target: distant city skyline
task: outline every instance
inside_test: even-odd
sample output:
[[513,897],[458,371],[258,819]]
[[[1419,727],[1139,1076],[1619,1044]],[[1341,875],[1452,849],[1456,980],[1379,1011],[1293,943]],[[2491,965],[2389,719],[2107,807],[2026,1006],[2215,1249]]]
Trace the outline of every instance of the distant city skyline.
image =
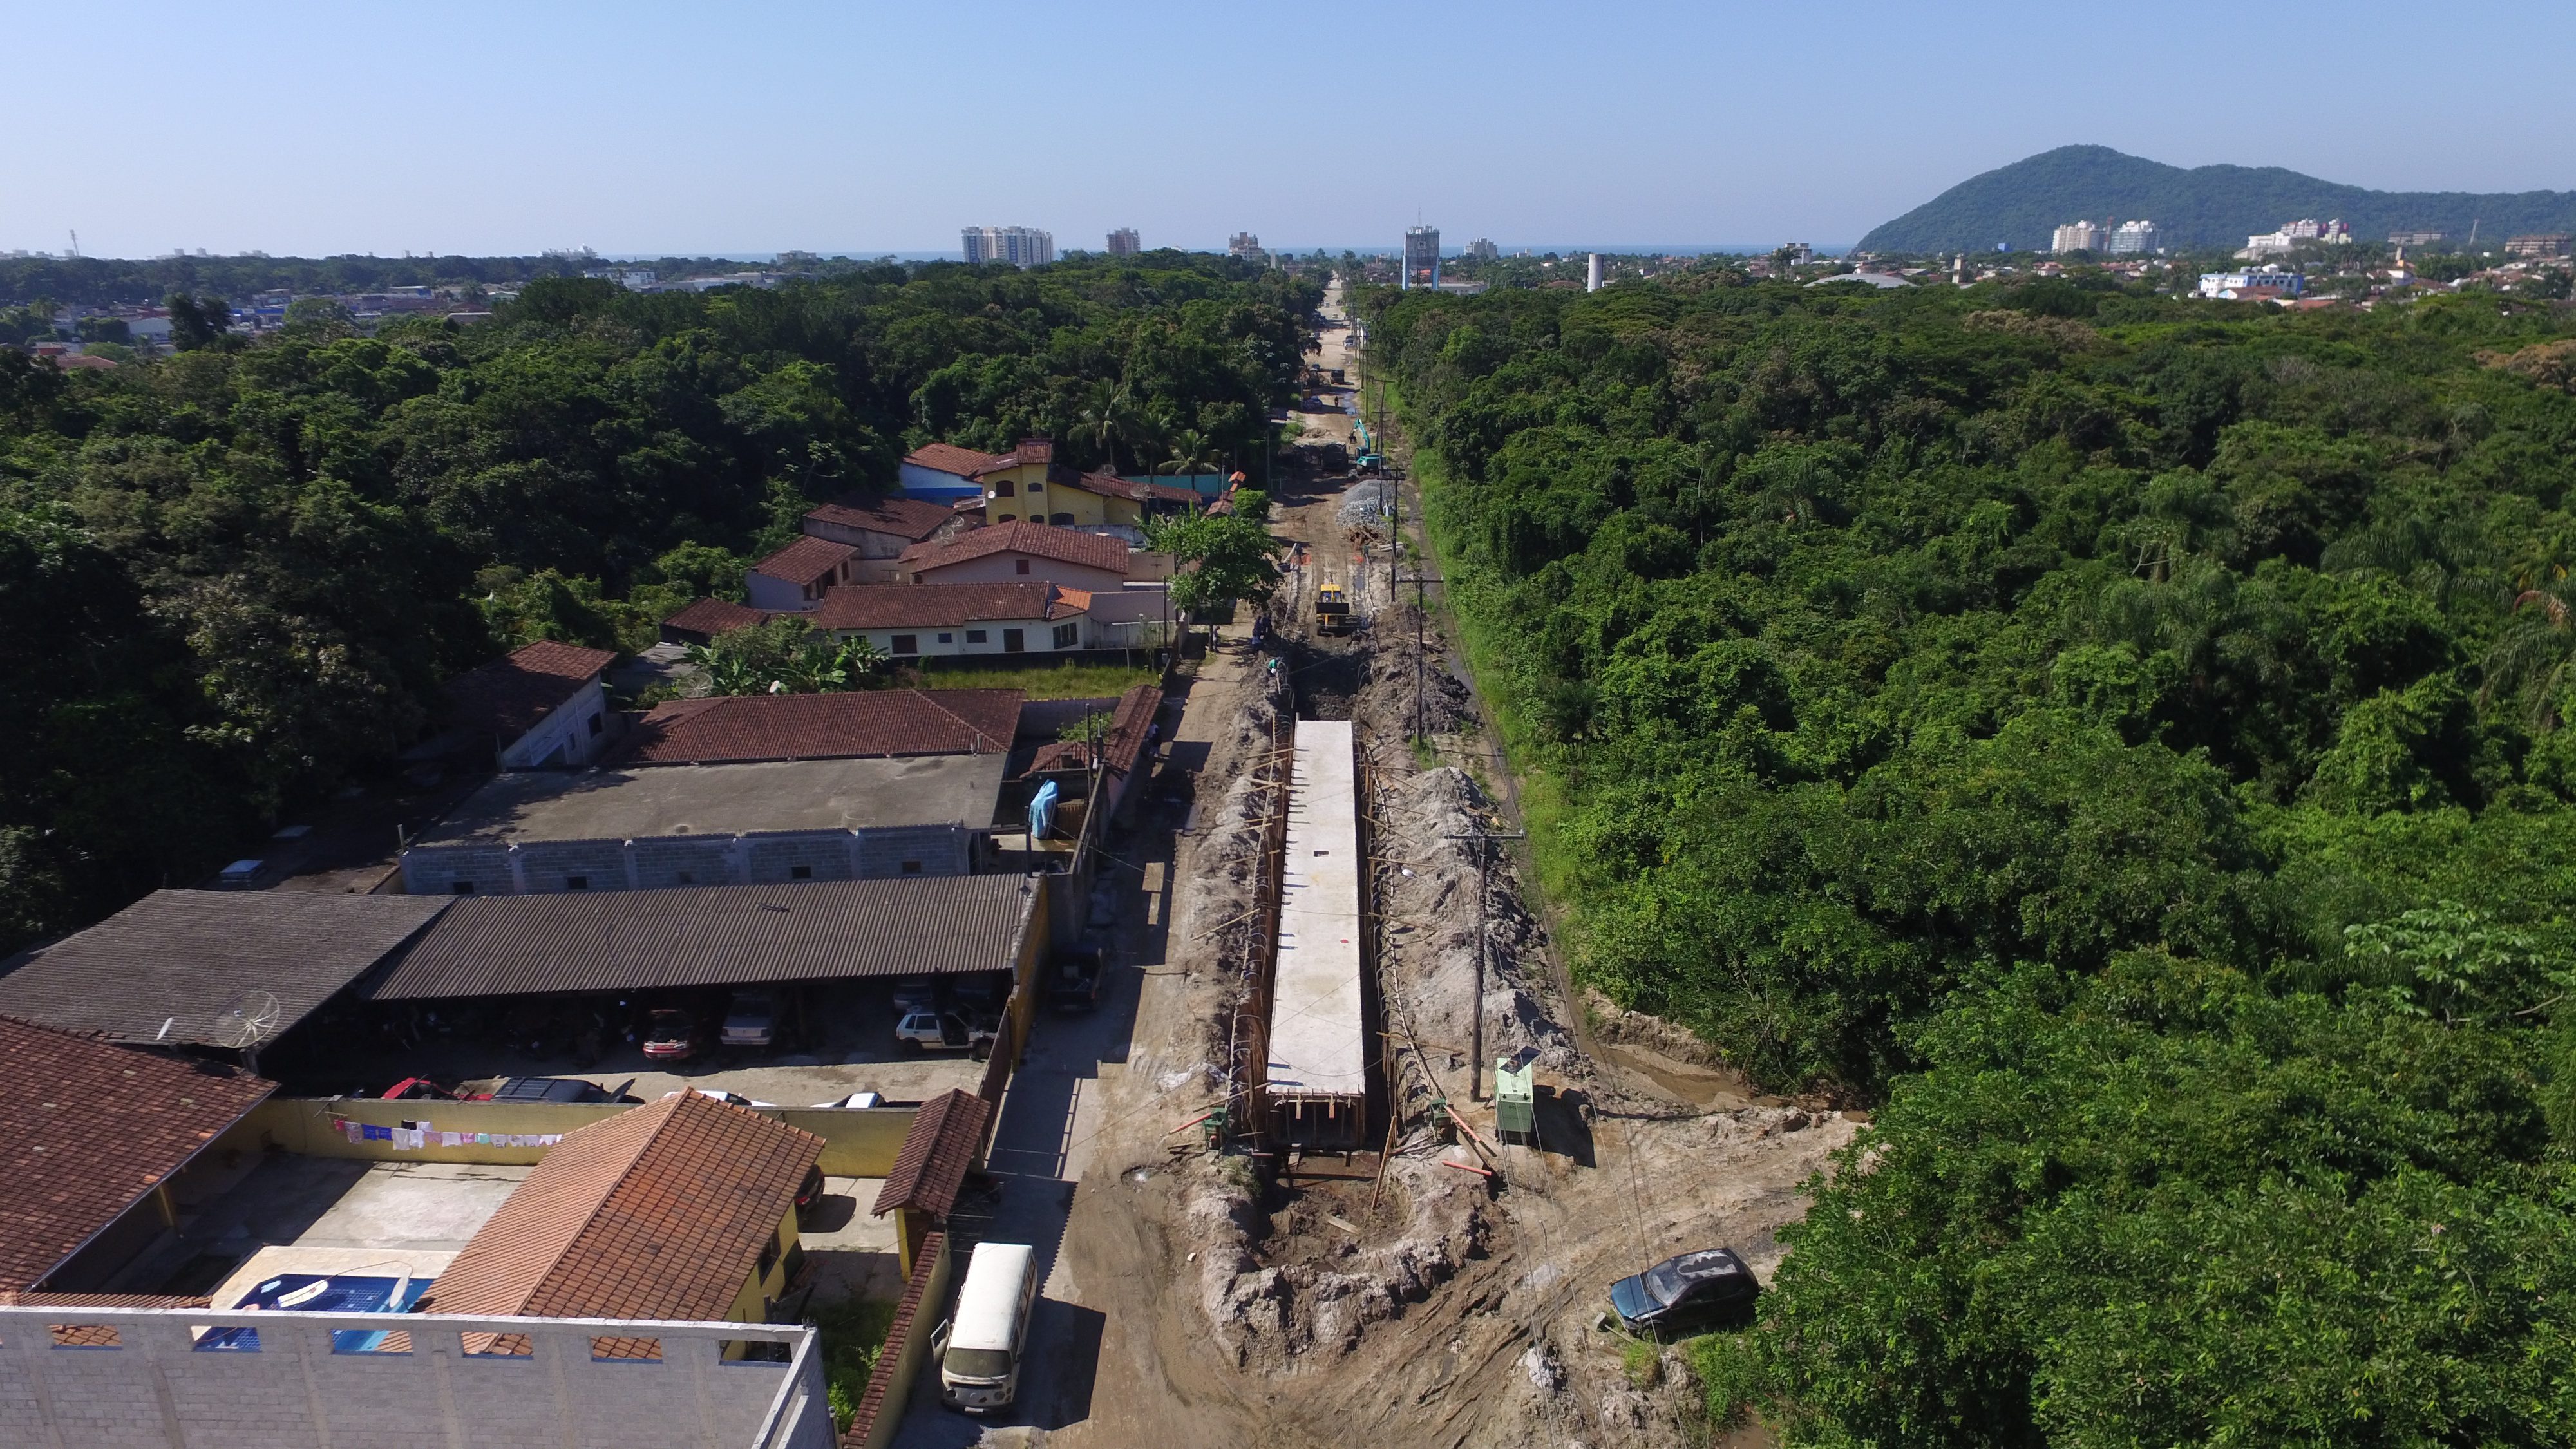
[[[1505,0],[1404,59],[1407,105],[1449,120],[1393,146],[1369,145],[1359,122],[1263,150],[1215,114],[1257,87],[1326,100],[1312,48],[1261,11],[1156,3],[1073,10],[1002,0],[975,9],[755,0],[717,20],[663,0],[638,0],[607,27],[581,9],[442,0],[407,11],[398,43],[353,45],[344,13],[317,0],[134,1],[121,7],[33,6],[14,16],[13,50],[32,57],[114,57],[112,97],[0,151],[0,248],[62,252],[75,228],[88,255],[142,258],[171,252],[532,254],[554,246],[657,256],[741,251],[952,252],[962,226],[1022,221],[1086,251],[1125,226],[1151,245],[1219,252],[1239,230],[1284,253],[1323,235],[1391,251],[1417,219],[1457,237],[1610,236],[1583,249],[1653,250],[1656,236],[1737,239],[1746,247],[1857,236],[1971,176],[2064,143],[2098,143],[2174,165],[2274,165],[2377,190],[2507,191],[2576,188],[2576,159],[2530,109],[2576,61],[2576,10],[2516,13],[2510,46],[2422,22],[2418,7],[2362,0],[2288,48],[2236,43],[2242,10],[2189,0],[2153,19],[2011,3],[1925,27],[1918,9],[1862,0],[1832,10],[1620,0],[1573,21],[1559,9]],[[1106,143],[1096,126],[1030,126],[1018,108],[953,106],[955,63],[969,56],[980,69],[1045,77],[1145,73],[1185,82],[1136,118],[1134,145]],[[2276,95],[2377,110],[2374,125],[2257,126],[2245,104]],[[1645,82],[1668,65],[1724,74],[1716,88]],[[1196,115],[1186,81],[1226,76]]]

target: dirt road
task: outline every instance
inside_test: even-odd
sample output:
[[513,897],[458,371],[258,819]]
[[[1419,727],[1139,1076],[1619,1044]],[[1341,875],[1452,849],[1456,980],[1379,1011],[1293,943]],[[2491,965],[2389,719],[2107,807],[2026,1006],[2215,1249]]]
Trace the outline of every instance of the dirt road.
[[[1777,1262],[1776,1229],[1801,1211],[1798,1188],[1854,1131],[1839,1115],[1757,1100],[1653,1023],[1624,1023],[1598,1057],[1578,1048],[1545,932],[1524,908],[1507,860],[1479,908],[1478,863],[1461,833],[1513,826],[1459,769],[1421,766],[1407,743],[1418,663],[1432,732],[1479,735],[1478,711],[1435,629],[1417,655],[1411,614],[1389,597],[1384,532],[1346,479],[1283,468],[1274,531],[1305,546],[1306,563],[1277,607],[1281,660],[1307,716],[1354,718],[1375,778],[1385,1019],[1407,1039],[1397,1096],[1411,1107],[1381,1190],[1366,1181],[1262,1184],[1242,1157],[1208,1155],[1183,1125],[1215,1100],[1210,1033],[1230,988],[1221,946],[1247,899],[1251,769],[1272,745],[1265,658],[1250,649],[1245,625],[1222,630],[1165,728],[1170,744],[1135,828],[1113,840],[1099,907],[1117,922],[1112,1000],[1093,1018],[1046,1018],[1005,1109],[992,1165],[1005,1181],[999,1200],[965,1234],[1037,1243],[1046,1277],[1021,1424],[988,1439],[1103,1446],[1684,1444],[1690,1387],[1671,1353],[1632,1379],[1623,1338],[1599,1326],[1609,1282],[1680,1250],[1731,1243],[1764,1272]],[[1444,1168],[1429,1098],[1446,1097],[1489,1133],[1490,1110],[1470,1103],[1466,1042],[1480,1004],[1472,986],[1482,920],[1489,1053],[1527,1049],[1540,1064],[1543,1147],[1499,1146],[1491,1180]],[[1348,586],[1367,625],[1350,639],[1311,638],[1306,606],[1318,581]],[[922,1384],[899,1444],[973,1443],[979,1428],[939,1413]]]

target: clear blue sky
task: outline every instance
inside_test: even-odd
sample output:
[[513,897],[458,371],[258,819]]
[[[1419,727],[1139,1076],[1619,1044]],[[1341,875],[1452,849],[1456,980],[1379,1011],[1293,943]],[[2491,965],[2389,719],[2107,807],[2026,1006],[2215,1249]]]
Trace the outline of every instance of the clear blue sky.
[[963,223],[1044,225],[1062,247],[1098,247],[1108,227],[1135,225],[1147,244],[1212,249],[1241,228],[1274,245],[1391,244],[1419,213],[1457,243],[1843,242],[1970,175],[2062,143],[2095,142],[2175,164],[2276,164],[2379,189],[2576,189],[2576,159],[2559,112],[2576,65],[2576,6],[2528,5],[2462,26],[2436,7],[2355,0],[2328,13],[2200,2],[2131,6],[1989,3],[1954,21],[1939,4],[1286,5],[740,0],[724,5],[417,4],[15,0],[5,12],[18,100],[0,156],[0,247],[61,251],[72,227],[93,256],[212,250],[518,253],[585,244],[607,252],[948,250]]

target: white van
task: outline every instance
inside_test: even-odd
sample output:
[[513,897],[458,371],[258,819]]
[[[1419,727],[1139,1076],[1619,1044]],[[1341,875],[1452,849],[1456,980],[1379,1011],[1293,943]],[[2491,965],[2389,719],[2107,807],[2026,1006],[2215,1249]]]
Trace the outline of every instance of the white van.
[[1016,1398],[1028,1330],[1038,1287],[1033,1247],[988,1241],[974,1248],[953,1318],[935,1333],[930,1347],[940,1361],[943,1403],[971,1414],[1007,1409]]

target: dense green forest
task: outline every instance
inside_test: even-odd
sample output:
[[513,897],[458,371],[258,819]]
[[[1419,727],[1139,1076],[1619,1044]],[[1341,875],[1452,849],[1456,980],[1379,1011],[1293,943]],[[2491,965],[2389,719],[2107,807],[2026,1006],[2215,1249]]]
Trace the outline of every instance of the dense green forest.
[[2297,315],[2063,282],[1881,292],[1754,283],[1720,272],[1600,293],[1370,294],[1370,356],[1411,422],[1456,608],[1523,771],[1543,873],[1566,912],[1578,973],[1619,1000],[1681,1018],[1766,1085],[1829,1091],[1877,1113],[1801,1227],[1756,1331],[1711,1357],[1722,1405],[1754,1401],[1800,1445],[2541,1444],[2576,1440],[2576,1172],[2576,714],[2575,316],[2493,295]]
[[1223,258],[1165,254],[1038,269],[879,266],[780,289],[637,295],[600,280],[541,279],[482,326],[404,320],[366,338],[325,313],[247,348],[225,337],[162,361],[74,373],[0,350],[0,670],[12,687],[0,744],[0,948],[92,921],[146,891],[203,874],[303,800],[387,764],[429,721],[442,680],[514,643],[546,636],[633,647],[688,596],[738,583],[740,559],[784,539],[814,500],[891,484],[902,451],[933,438],[1000,449],[1025,436],[1054,436],[1076,463],[1259,455],[1273,410],[1291,397],[1320,286]]

